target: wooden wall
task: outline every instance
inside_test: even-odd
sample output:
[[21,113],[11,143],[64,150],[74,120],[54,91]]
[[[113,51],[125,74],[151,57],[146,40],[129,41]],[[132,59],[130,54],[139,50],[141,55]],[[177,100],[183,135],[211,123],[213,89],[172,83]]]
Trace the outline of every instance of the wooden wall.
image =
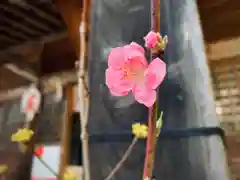
[[216,105],[216,110],[221,126],[225,130],[226,134],[227,147],[226,151],[228,156],[228,162],[232,179],[233,180],[240,180],[240,56],[233,56],[235,57],[221,59],[209,62],[209,65],[211,72],[214,92]]

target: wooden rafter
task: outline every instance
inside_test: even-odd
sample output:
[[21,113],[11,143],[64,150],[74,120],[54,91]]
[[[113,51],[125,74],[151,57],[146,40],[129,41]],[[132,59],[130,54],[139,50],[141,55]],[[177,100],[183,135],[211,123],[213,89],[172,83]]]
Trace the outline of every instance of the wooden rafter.
[[6,32],[15,37],[17,37],[24,40],[29,40],[32,38],[28,36],[27,35],[22,33],[19,31],[17,31],[8,27],[2,26],[0,26],[0,31],[2,31]]
[[56,25],[57,26],[61,26],[64,24],[56,18],[54,16],[50,15],[44,11],[27,3],[24,3],[24,6],[21,6],[24,8],[33,10],[36,14],[52,23]]
[[13,39],[9,37],[4,35],[0,35],[0,39],[13,43],[18,43],[21,41],[14,39]]
[[68,34],[66,33],[68,32],[60,32],[62,33],[57,33],[53,35],[50,35],[44,36],[39,39],[34,40],[30,41],[29,41],[24,44],[13,46],[4,50],[0,51],[0,56],[5,53],[7,53],[13,51],[15,50],[13,49],[21,49],[21,47],[22,47],[35,42],[36,44],[36,42],[39,43],[48,43],[64,38],[66,38]]
[[0,9],[2,9],[15,15],[16,16],[18,16],[24,18],[24,20],[37,27],[46,31],[51,32],[53,31],[50,27],[45,24],[40,22],[35,19],[33,19],[29,16],[15,9],[9,7],[3,4],[1,4],[0,7]]
[[37,31],[27,26],[25,26],[20,22],[16,21],[5,16],[1,17],[1,19],[8,23],[12,26],[17,29],[20,29],[30,34],[37,35],[42,35],[43,33],[39,31]]

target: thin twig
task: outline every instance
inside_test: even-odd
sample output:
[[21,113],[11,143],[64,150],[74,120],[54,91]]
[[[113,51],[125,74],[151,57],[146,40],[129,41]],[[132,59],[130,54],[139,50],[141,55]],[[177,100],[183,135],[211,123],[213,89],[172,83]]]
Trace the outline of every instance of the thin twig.
[[85,80],[87,69],[87,65],[86,67],[87,61],[87,43],[86,39],[87,35],[88,14],[89,2],[91,0],[84,0],[83,3],[83,7],[81,17],[80,30],[79,28],[80,34],[80,51],[78,67],[78,89],[79,97],[81,102],[80,103],[80,113],[81,131],[82,135],[81,133],[83,163],[83,179],[85,180],[89,180],[91,179],[90,174],[90,169],[88,141],[88,133],[87,128],[88,120],[89,100],[89,96],[85,96],[86,90],[88,93],[87,83],[86,85]]
[[107,177],[106,179],[105,177],[105,180],[109,180],[113,178],[113,177],[123,165],[124,163],[131,154],[135,145],[138,141],[138,139],[139,138],[135,137],[130,145],[126,151],[121,159],[116,165],[114,168]]
[[90,95],[90,92],[87,85],[85,75],[80,77],[81,78],[82,78],[84,89],[86,93],[85,95],[88,96]]

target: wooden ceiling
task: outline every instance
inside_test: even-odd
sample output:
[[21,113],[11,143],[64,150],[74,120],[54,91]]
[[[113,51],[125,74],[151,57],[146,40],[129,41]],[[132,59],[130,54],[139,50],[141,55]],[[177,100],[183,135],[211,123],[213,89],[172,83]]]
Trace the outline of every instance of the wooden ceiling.
[[[61,17],[52,1],[48,0],[35,1],[19,0],[12,0],[6,1],[0,4],[0,50],[30,41],[37,40],[41,40],[42,37],[54,35],[58,33],[66,31],[66,27]],[[198,4],[203,31],[206,42],[210,43],[218,41],[221,39],[230,39],[236,37],[240,35],[240,0],[198,0]]]
[[11,46],[24,43],[28,41],[38,40],[42,37],[52,35],[66,30],[65,25],[62,20],[54,5],[49,1],[35,1],[30,3],[26,3],[26,1],[14,0],[6,1],[0,4],[0,17],[1,15],[0,22],[0,50],[7,48]]
[[221,40],[233,39],[240,36],[240,1],[238,0],[198,0],[198,4],[200,16],[201,21],[203,30],[204,37],[207,43],[213,43],[218,41]]
[[[74,62],[77,58],[74,51],[72,44],[66,33],[66,27],[64,22],[56,8],[55,4],[50,0],[33,1],[29,0],[4,0],[0,5],[0,66],[4,63],[12,63],[18,67],[16,68],[24,69],[32,74],[36,76],[39,75],[39,67],[41,72],[40,75],[50,74],[65,69],[70,69],[74,68]],[[236,38],[240,36],[240,0],[198,0],[198,4],[201,22],[205,41],[207,46],[218,42]],[[0,90],[19,86],[21,84],[29,83],[30,81],[25,78],[19,76],[14,72],[5,67],[0,67],[0,76],[3,77],[1,73],[5,73],[5,77],[15,80],[10,82],[18,81],[20,83],[11,83],[12,85],[8,85],[9,79],[7,78],[0,78]],[[233,44],[231,41],[232,46],[227,45],[228,49],[230,53],[229,47],[236,50],[233,53],[239,49],[237,43],[240,39]],[[221,49],[221,47],[212,47],[209,49]],[[213,54],[218,54],[219,50],[215,50]],[[208,56],[212,58],[213,53]],[[18,80],[19,77],[23,80]],[[39,59],[41,59],[41,65],[39,60]],[[217,58],[222,58],[218,56]]]
[[[4,90],[9,88],[13,88],[31,83],[31,79],[19,75],[18,69],[24,70],[21,74],[26,73],[32,76],[41,76],[62,70],[74,68],[74,62],[77,58],[71,43],[67,35],[66,26],[52,1],[48,0],[35,1],[17,0],[6,0],[0,3],[0,81],[0,90]],[[13,66],[18,71],[13,71],[11,67],[9,70],[8,66]]]

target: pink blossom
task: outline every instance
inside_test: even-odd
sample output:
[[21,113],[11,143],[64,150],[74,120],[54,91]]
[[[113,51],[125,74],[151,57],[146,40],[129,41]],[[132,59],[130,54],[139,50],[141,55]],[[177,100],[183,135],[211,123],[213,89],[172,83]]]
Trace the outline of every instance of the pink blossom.
[[106,71],[106,83],[112,95],[117,96],[122,96],[127,95],[131,90],[136,100],[136,101],[148,107],[152,106],[156,100],[156,93],[155,89],[161,84],[165,76],[166,72],[166,65],[160,58],[156,58],[148,65],[147,61],[144,54],[144,50],[141,46],[134,42],[130,44],[122,47],[113,48],[109,55],[108,62],[108,68]]
[[144,37],[145,43],[145,47],[149,48],[150,49],[154,48],[157,44],[159,41],[160,43],[161,38],[160,34],[153,31],[151,31]]

